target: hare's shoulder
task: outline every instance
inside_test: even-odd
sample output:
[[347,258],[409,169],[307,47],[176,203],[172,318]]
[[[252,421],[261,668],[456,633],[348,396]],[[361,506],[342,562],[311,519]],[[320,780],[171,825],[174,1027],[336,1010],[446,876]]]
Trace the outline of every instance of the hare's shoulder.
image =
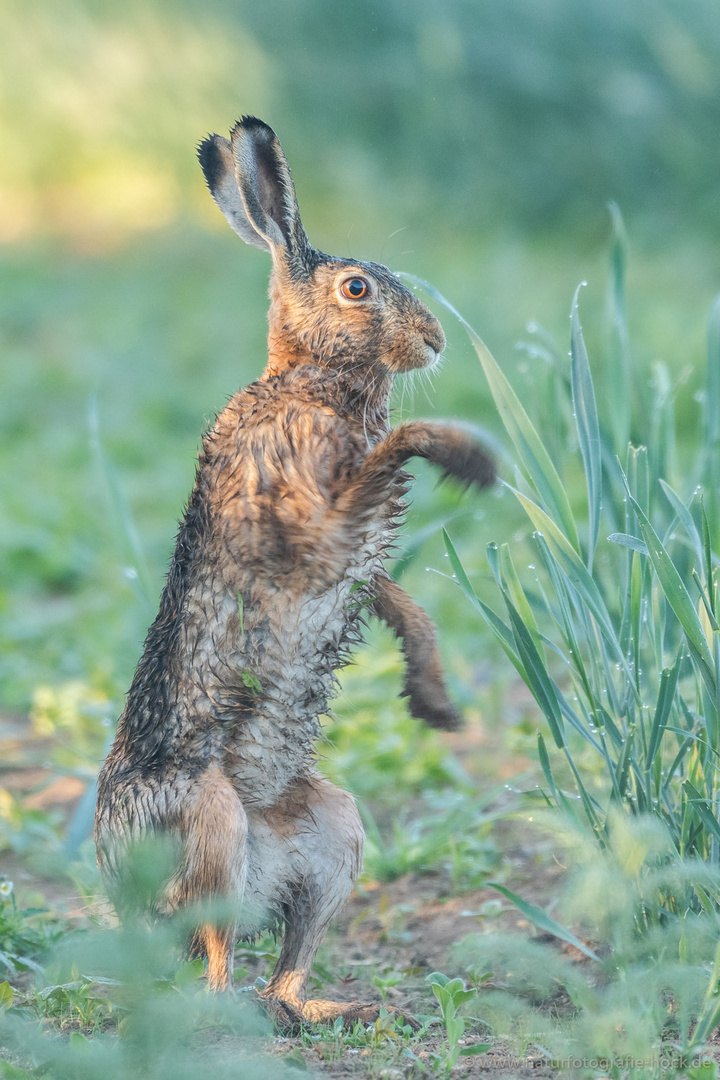
[[369,441],[366,423],[343,408],[341,402],[336,402],[326,374],[310,365],[297,371],[287,371],[266,380],[259,380],[238,391],[219,415],[213,428],[206,437],[205,450],[210,456],[232,454],[236,459],[261,454],[267,455],[268,459],[301,459],[325,461],[329,454],[338,468],[341,463],[352,469],[365,457],[373,440]]

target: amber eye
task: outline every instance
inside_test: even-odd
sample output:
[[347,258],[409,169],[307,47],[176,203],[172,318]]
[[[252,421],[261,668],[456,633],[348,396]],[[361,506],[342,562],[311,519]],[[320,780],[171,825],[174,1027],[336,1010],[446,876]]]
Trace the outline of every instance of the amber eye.
[[369,288],[366,280],[359,277],[354,277],[346,280],[342,283],[341,288],[342,295],[349,299],[355,300],[363,298],[368,294]]

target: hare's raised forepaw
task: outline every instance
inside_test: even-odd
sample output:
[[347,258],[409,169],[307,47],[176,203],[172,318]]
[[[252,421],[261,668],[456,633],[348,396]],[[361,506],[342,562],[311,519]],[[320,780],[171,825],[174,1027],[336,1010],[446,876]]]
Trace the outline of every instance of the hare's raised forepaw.
[[448,731],[458,731],[462,725],[462,719],[460,713],[445,692],[444,688],[441,684],[433,686],[429,685],[418,687],[407,686],[402,695],[407,698],[409,711],[413,717],[424,722],[437,729]]
[[444,463],[445,467],[441,479],[452,479],[467,487],[474,486],[481,489],[492,485],[496,479],[496,470],[495,463],[486,450],[479,442],[464,440],[461,446],[454,446],[451,460]]

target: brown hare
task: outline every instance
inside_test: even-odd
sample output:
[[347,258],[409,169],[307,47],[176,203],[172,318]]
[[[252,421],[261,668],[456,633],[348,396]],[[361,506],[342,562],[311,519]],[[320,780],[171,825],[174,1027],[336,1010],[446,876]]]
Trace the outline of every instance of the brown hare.
[[182,522],[157,617],[148,634],[112,748],[100,772],[96,822],[98,861],[111,895],[129,845],[148,834],[168,834],[179,846],[178,863],[165,897],[170,910],[211,898],[232,905],[234,922],[210,921],[196,933],[195,949],[208,955],[208,980],[217,991],[232,986],[234,943],[271,926],[285,926],[282,953],[262,996],[273,1014],[289,1022],[377,1018],[379,1006],[306,1000],[306,984],[316,952],[330,921],[346,901],[362,863],[363,831],[353,798],[316,772],[314,746],[335,685],[335,673],[361,635],[362,617],[368,607],[402,639],[407,671],[405,689],[412,714],[439,728],[454,728],[458,718],[445,689],[432,622],[388,575],[383,564],[401,519],[409,475],[401,469],[412,456],[424,457],[466,485],[486,486],[494,480],[494,465],[476,438],[460,427],[413,421],[389,428],[389,397],[394,376],[433,364],[446,344],[442,328],[430,311],[384,266],[325,255],[310,245],[301,222],[290,170],[274,131],[255,117],[244,117],[226,139],[213,134],[199,146],[199,159],[212,196],[240,238],[271,253],[268,365],[260,378],[232,398],[202,442],[195,486]]

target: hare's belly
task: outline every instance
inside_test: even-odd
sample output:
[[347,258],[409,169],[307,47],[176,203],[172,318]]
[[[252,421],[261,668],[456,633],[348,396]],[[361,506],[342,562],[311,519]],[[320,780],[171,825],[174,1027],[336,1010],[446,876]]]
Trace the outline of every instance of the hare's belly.
[[257,807],[271,806],[298,775],[309,768],[314,758],[314,743],[320,733],[319,717],[326,712],[336,685],[335,671],[343,664],[350,644],[358,635],[363,593],[358,583],[369,581],[376,568],[366,563],[359,568],[363,571],[347,577],[318,596],[297,598],[279,593],[264,610],[262,623],[248,633],[239,663],[246,682],[256,697],[256,706],[233,724],[226,739],[226,767],[241,798],[246,797]]

